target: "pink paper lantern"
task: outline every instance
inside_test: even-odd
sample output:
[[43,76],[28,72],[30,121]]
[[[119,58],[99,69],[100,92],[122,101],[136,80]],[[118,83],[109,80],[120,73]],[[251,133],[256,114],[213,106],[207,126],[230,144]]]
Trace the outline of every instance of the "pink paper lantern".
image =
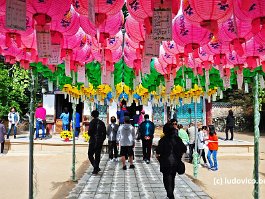
[[0,16],[5,15],[6,11],[6,0],[0,0]]
[[88,38],[91,39],[89,38],[91,37],[86,34],[85,33],[82,29],[81,27],[76,34],[72,36],[65,36],[64,40],[64,44],[63,48],[66,49],[73,49],[71,50],[75,49],[79,50],[83,48],[86,44],[88,40]]
[[90,57],[91,51],[90,45],[89,47],[87,44],[80,50],[73,50],[72,60],[85,64],[84,63],[91,61],[91,55]]
[[[116,14],[111,16],[107,16],[106,20],[98,26],[98,28],[100,32],[109,34],[111,36],[116,35],[121,29],[124,22],[124,17],[122,11],[118,12]],[[89,21],[88,17],[83,15],[80,15],[80,24],[84,31],[88,34],[92,36],[96,36],[97,32],[97,27]]]
[[126,19],[125,26],[127,35],[128,35],[131,40],[137,43],[142,42],[144,42],[145,38],[145,30],[144,25],[140,23],[134,19],[129,15]]
[[[106,40],[106,44],[107,42],[105,49],[115,50],[119,48],[120,47],[121,47],[123,40],[123,35],[121,31],[119,33],[113,36],[112,36]],[[100,49],[101,47],[101,45],[95,37],[92,37],[92,48],[96,48]]]
[[11,44],[13,40],[17,45],[19,48],[21,45],[21,37],[26,37],[34,32],[33,25],[32,14],[28,13],[27,12],[26,19],[26,29],[25,31],[19,30],[10,29],[6,28],[5,22],[5,16],[1,16],[0,19],[0,29],[1,33],[5,33],[6,35],[6,45],[8,48]]
[[22,53],[22,50],[18,48],[14,45],[12,45],[8,48],[3,49],[2,54],[4,57],[5,55],[5,62],[12,64],[14,64],[16,62],[16,58]]
[[228,64],[235,66],[233,67],[238,67],[239,74],[240,73],[241,73],[245,64],[246,60],[246,57],[242,56],[244,57],[240,57],[235,51],[233,51],[227,54],[227,58]]
[[[95,5],[95,13],[96,27],[98,27],[106,21],[107,17],[107,16],[111,16],[114,15],[120,11],[121,11],[124,4],[124,0],[95,0],[94,3],[95,1],[94,7]],[[72,4],[77,12],[81,15],[83,15],[87,16],[89,11],[88,6],[88,0],[73,0],[72,3]]]
[[70,10],[68,10],[59,18],[51,21],[51,30],[57,31],[62,33],[64,35],[70,36],[76,34],[80,26],[79,16],[72,6],[71,6]]
[[202,68],[203,68],[207,70],[209,70],[211,67],[213,62],[213,58],[212,55],[208,54],[203,48],[204,47],[200,47],[199,52],[199,57],[195,59],[200,63],[201,67]]
[[155,57],[154,60],[154,66],[157,72],[158,72],[163,75],[167,74],[167,71],[165,70],[165,66],[164,68],[162,64],[161,66],[161,64],[158,59],[158,58]]
[[232,45],[234,50],[236,51],[239,56],[243,56],[244,53],[242,45],[244,43],[250,39],[251,39],[253,35],[251,31],[251,24],[248,22],[240,20],[237,18],[231,18],[229,19],[221,25],[221,31],[219,31],[223,34],[219,34],[219,39],[223,41],[228,41]]
[[219,65],[225,65],[227,64],[226,55],[228,53],[231,51],[229,47],[229,43],[227,42],[221,42],[220,40],[218,41],[213,39],[212,41],[207,44],[208,45],[203,46],[203,50],[207,53],[211,55],[213,55],[214,64]]
[[21,40],[21,47],[23,51],[24,52],[30,54],[32,62],[33,61],[35,61],[37,54],[37,45],[36,38],[36,34],[34,31],[34,33],[26,37],[22,37]]
[[34,19],[36,20],[37,24],[42,25],[47,24],[45,23],[50,23],[52,20],[61,19],[64,14],[71,9],[70,8],[71,4],[71,0],[55,0],[57,1],[51,0],[28,0],[27,3],[27,10],[34,15]]
[[245,52],[246,58],[246,62],[248,66],[248,68],[252,70],[253,69],[260,65],[260,60],[265,54],[265,47],[264,43],[260,43],[258,42],[253,38],[247,42],[246,45]]
[[205,44],[209,42],[212,36],[209,31],[200,27],[194,25],[189,22],[185,19],[183,15],[181,15],[173,19],[173,40],[179,45],[183,46],[185,49],[185,54],[194,52],[198,53],[198,49],[200,46]]
[[[156,3],[152,0],[127,0],[126,2],[126,6],[128,10],[128,11],[133,18],[139,22],[144,24],[146,28],[147,33],[150,34],[152,29],[152,22],[154,3]],[[180,1],[178,0],[172,0],[172,5],[169,6],[172,8],[172,12],[175,16],[177,14],[180,6]],[[167,3],[165,0],[164,3]]]
[[218,25],[226,20],[231,17],[233,9],[232,0],[206,0],[208,1],[202,0],[184,0],[182,6],[183,13],[185,17],[185,18],[194,24],[200,25],[202,27],[207,29],[213,33],[216,34],[218,33]]
[[252,29],[253,34],[257,34],[260,30],[261,28],[264,32],[265,28],[265,1],[263,0],[235,0],[234,5],[235,14],[240,20],[247,21],[251,21]]

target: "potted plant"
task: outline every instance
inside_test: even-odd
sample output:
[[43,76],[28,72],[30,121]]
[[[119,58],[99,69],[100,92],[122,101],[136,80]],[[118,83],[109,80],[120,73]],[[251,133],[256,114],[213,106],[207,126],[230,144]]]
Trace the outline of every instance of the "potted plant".
[[74,138],[73,137],[73,133],[70,131],[62,131],[60,134],[60,136],[63,140],[67,142],[71,140],[70,139]]

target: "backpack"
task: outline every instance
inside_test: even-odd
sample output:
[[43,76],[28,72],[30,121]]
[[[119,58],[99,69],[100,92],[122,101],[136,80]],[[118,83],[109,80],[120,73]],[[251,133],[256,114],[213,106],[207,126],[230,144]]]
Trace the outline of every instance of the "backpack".
[[100,121],[102,120],[97,119],[96,124],[95,136],[96,140],[99,140],[104,141],[106,138],[106,127],[104,123],[105,122]]

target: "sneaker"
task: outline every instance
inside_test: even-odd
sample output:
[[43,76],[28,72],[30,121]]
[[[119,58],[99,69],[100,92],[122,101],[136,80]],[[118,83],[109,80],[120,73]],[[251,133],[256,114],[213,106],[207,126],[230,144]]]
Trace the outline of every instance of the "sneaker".
[[92,174],[97,175],[98,174],[98,170],[93,170]]
[[123,168],[123,170],[127,170],[126,164],[125,166],[123,166],[122,170]]
[[109,159],[109,162],[113,162],[115,160],[113,159]]
[[205,163],[201,165],[204,167],[208,167],[208,165],[209,164]]
[[212,167],[211,170],[213,171],[217,171],[218,169],[219,168]]
[[120,160],[118,158],[114,158],[114,161],[118,162]]
[[16,139],[16,135],[14,135],[14,139]]
[[150,162],[150,160],[146,160],[146,164],[149,164]]
[[130,165],[130,167],[128,168],[133,169],[136,167],[133,165],[134,164]]

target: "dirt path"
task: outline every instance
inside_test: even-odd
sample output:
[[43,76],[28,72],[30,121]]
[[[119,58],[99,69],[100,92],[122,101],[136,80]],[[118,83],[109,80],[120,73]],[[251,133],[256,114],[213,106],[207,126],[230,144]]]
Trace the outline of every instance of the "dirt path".
[[[253,198],[252,193],[254,187],[252,183],[254,162],[253,155],[248,156],[231,156],[219,157],[219,171],[217,172],[210,171],[205,168],[200,168],[198,178],[196,179],[193,178],[193,165],[186,163],[187,170],[186,172],[189,177],[207,193],[214,199],[232,198],[235,199],[248,199]],[[260,139],[260,160],[259,171],[260,177],[263,181],[263,184],[260,185],[260,198],[265,198],[265,174],[264,170],[265,166],[265,136],[263,135]],[[249,134],[235,134],[236,139],[240,139],[248,141],[253,141],[253,135]],[[233,183],[236,179],[238,182],[234,184]],[[247,183],[245,182],[250,181]]]
[[[64,154],[56,154],[37,154],[35,157],[35,167],[34,171],[36,175],[34,181],[38,188],[33,191],[38,193],[35,198],[40,199],[46,199],[50,198],[59,199],[63,198],[68,195],[69,191],[73,188],[75,184],[71,180],[71,162],[72,164],[71,154],[68,153]],[[10,153],[6,156],[0,157],[0,165],[1,175],[0,182],[1,186],[0,187],[1,199],[24,199],[28,198],[28,158],[27,154],[14,154]],[[77,167],[77,178],[79,179],[83,174],[89,165],[89,161],[87,159],[87,154],[77,154],[76,158],[77,160],[76,169]]]

